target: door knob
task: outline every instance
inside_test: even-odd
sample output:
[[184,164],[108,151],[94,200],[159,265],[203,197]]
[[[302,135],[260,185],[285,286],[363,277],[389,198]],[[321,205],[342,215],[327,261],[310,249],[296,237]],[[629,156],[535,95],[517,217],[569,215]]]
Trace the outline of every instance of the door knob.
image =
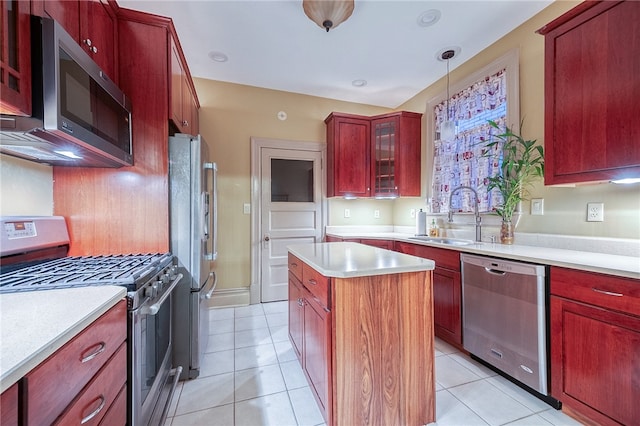
[[264,238],[264,241],[268,242],[269,240],[270,242],[270,238],[267,234]]

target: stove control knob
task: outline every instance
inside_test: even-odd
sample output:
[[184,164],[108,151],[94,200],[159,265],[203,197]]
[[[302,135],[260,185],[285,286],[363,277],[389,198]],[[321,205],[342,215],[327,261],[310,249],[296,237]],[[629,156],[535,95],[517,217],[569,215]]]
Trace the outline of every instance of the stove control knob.
[[168,273],[166,273],[162,275],[160,279],[162,284],[166,284],[170,282],[170,274]]
[[149,286],[145,288],[145,297],[149,298],[153,298],[154,296],[153,286]]

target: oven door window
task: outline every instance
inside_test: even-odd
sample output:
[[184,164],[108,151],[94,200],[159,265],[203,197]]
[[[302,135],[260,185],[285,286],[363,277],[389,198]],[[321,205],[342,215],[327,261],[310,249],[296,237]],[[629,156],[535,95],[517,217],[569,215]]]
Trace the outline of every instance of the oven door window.
[[171,305],[170,300],[166,300],[156,315],[143,315],[141,319],[141,336],[142,348],[141,361],[142,363],[140,371],[141,375],[141,401],[145,401],[155,381],[160,369],[169,349],[171,324]]

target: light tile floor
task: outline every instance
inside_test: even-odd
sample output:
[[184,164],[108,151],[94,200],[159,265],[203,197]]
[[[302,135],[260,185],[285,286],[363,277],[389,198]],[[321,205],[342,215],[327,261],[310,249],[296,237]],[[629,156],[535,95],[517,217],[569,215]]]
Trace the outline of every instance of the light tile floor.
[[[210,316],[211,334],[199,377],[193,380],[179,383],[173,398],[165,426],[257,426],[320,425],[324,422],[288,338],[287,302],[275,302],[234,308],[213,309]],[[580,425],[575,420],[554,409],[442,341],[436,338],[436,425],[504,425],[525,426]]]

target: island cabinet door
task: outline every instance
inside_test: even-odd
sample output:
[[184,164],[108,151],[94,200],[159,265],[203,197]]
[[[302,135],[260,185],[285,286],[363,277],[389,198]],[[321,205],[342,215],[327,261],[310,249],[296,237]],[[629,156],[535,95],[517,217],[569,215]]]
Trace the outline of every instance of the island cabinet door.
[[304,311],[304,337],[303,364],[305,373],[308,378],[314,394],[327,424],[331,426],[332,396],[331,369],[331,313],[324,308],[312,297],[311,293],[305,291],[306,295]]
[[289,320],[289,336],[294,350],[299,360],[303,359],[302,358],[303,340],[304,302],[302,290],[302,285],[292,272],[289,272],[288,288]]

